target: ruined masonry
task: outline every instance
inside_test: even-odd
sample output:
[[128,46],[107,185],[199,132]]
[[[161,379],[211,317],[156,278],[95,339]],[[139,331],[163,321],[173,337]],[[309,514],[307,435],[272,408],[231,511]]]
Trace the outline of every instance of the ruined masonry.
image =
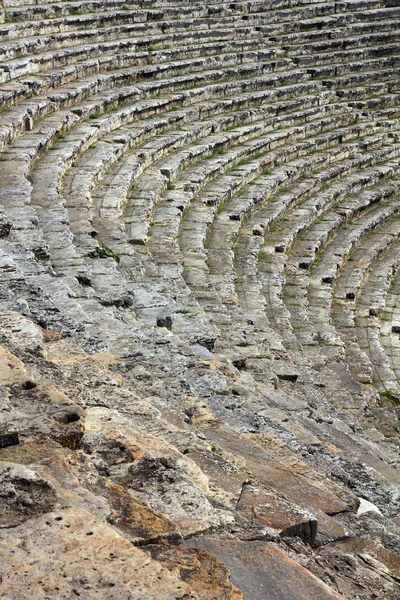
[[400,600],[400,0],[236,0],[77,0],[73,1],[3,0],[0,4],[0,599],[12,600]]

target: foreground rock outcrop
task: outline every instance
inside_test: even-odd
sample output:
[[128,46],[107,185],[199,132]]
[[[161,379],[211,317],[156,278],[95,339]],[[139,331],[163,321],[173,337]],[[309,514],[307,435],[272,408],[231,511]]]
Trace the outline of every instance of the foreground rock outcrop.
[[0,8],[0,597],[9,600],[36,598],[231,600],[400,600],[400,519],[399,200],[400,123],[398,81],[400,6],[397,1],[357,0],[338,2],[249,0],[232,3],[100,0],[44,3],[4,0]]

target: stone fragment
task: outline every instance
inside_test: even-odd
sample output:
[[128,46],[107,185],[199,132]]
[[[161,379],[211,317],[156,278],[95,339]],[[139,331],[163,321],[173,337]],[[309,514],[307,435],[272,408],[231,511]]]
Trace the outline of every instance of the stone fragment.
[[384,547],[380,542],[364,538],[358,538],[341,541],[334,546],[345,553],[356,554],[363,558],[367,555],[377,562],[375,563],[369,563],[373,567],[384,571],[383,565],[387,568],[387,573],[400,580],[400,563],[398,554]]
[[56,505],[58,501],[58,497],[54,486],[48,481],[38,475],[38,473],[22,465],[6,462],[0,462],[0,529],[5,528],[14,527],[27,520],[52,510]]
[[19,444],[20,440],[19,437],[19,433],[17,429],[11,426],[4,425],[0,425],[0,449]]
[[369,501],[365,499],[360,497],[359,499],[360,503],[359,507],[357,511],[357,515],[361,515],[368,512],[374,512],[382,516],[382,513],[376,505]]

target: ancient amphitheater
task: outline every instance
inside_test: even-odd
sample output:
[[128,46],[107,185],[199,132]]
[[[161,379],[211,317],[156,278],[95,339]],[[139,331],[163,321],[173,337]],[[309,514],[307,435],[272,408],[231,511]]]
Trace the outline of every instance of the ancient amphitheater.
[[2,0],[0,7],[0,594],[1,600],[345,600],[400,600],[400,0],[236,0],[80,0],[76,1]]

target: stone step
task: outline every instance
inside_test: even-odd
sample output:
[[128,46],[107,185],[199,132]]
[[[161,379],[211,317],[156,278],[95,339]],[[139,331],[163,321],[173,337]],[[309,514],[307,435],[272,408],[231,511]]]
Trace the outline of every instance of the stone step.
[[[252,89],[256,92],[264,89],[268,86],[274,88],[287,87],[297,83],[305,85],[302,90],[316,90],[321,87],[316,84],[312,84],[307,88],[306,82],[310,77],[301,73],[292,73],[284,74],[279,78],[275,75],[263,75],[252,80],[245,79],[234,82],[227,82],[224,86],[214,81],[222,76],[222,72],[216,71],[186,76],[180,76],[168,81],[159,81],[148,83],[138,83],[135,87],[121,88],[117,91],[100,94],[89,102],[81,103],[85,96],[98,92],[102,89],[109,89],[124,83],[123,79],[104,75],[98,80],[91,78],[86,83],[86,88],[74,85],[64,87],[42,99],[28,101],[26,106],[22,104],[9,112],[7,116],[7,122],[3,125],[0,119],[0,148],[4,149],[18,135],[33,128],[36,118],[45,116],[56,109],[61,110],[70,106],[81,120],[92,116],[96,117],[121,105],[125,105],[141,98],[149,98],[170,92],[181,92],[179,106],[185,98],[193,99],[197,94],[207,98],[229,94],[230,91],[237,93]],[[131,74],[129,70],[125,75],[125,83],[130,80]],[[193,88],[185,91],[186,87]],[[234,70],[237,77],[238,71]]]
[[333,44],[333,48],[339,48],[346,49],[353,44],[358,37],[370,34],[370,40],[379,42],[381,34],[383,39],[392,32],[396,33],[398,22],[394,19],[390,19],[389,13],[385,19],[373,21],[369,21],[357,20],[357,13],[350,14],[343,13],[336,18],[313,19],[316,23],[312,29],[303,29],[302,24],[300,24],[299,28],[291,32],[285,33],[280,37],[280,41],[283,46],[306,44],[310,44],[310,49],[320,51],[324,49],[327,44]]

